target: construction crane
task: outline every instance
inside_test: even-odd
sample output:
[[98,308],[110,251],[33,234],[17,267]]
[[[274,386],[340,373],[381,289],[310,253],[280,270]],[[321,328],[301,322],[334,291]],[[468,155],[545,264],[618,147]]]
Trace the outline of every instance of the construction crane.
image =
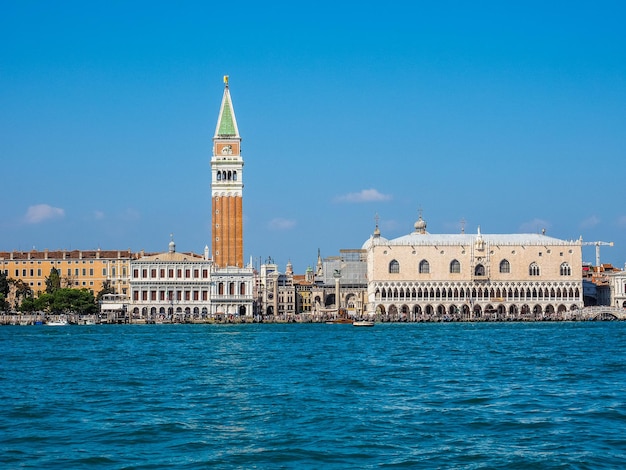
[[593,246],[595,246],[596,254],[596,266],[599,271],[600,267],[600,246],[614,246],[614,242],[613,242],[594,241],[596,242],[582,242],[582,245]]

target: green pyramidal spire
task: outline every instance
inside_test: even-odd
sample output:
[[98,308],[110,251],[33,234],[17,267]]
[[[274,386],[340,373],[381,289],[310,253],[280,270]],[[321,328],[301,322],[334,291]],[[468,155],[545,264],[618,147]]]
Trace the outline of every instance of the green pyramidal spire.
[[228,82],[228,76],[224,77],[225,88],[218,120],[215,137],[239,137],[239,134],[236,119],[229,91]]

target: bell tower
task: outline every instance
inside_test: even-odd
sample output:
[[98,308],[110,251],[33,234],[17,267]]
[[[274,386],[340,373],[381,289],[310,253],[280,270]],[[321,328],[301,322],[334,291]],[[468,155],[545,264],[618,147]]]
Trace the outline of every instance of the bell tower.
[[212,221],[212,255],[214,263],[219,267],[235,266],[243,268],[243,218],[242,203],[243,181],[243,160],[241,156],[241,141],[229,90],[228,76],[224,76],[224,92],[219,113],[215,134],[213,138],[213,149],[211,161]]

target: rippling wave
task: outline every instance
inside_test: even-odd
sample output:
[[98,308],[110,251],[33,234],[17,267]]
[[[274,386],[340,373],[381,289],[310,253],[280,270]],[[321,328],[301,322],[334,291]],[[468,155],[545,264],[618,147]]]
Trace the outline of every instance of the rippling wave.
[[626,323],[380,324],[365,330],[347,325],[302,324],[276,325],[111,325],[52,327],[0,327],[0,396],[3,409],[0,420],[0,466],[9,468],[268,468],[618,468],[626,461],[626,366],[622,357],[626,339]]

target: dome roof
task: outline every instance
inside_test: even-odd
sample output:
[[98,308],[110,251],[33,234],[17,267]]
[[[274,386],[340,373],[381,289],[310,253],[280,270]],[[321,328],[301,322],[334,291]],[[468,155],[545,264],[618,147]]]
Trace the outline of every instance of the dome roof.
[[418,219],[415,223],[414,225],[415,231],[416,233],[425,234],[426,232],[427,223],[423,220],[422,216],[420,215]]
[[364,242],[361,248],[363,250],[368,250],[371,246],[376,245],[386,244],[390,241],[389,240],[379,235],[378,236],[372,235],[371,237]]

